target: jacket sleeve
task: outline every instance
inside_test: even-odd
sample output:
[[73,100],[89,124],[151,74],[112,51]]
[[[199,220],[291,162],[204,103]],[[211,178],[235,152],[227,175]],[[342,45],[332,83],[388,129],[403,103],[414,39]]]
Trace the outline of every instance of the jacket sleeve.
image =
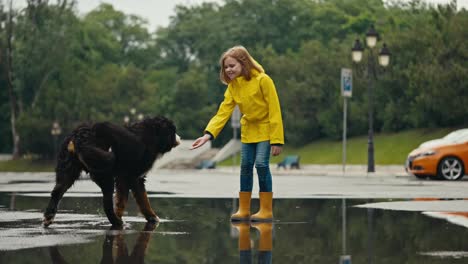
[[281,109],[279,100],[273,80],[268,76],[266,76],[261,79],[260,83],[261,89],[268,106],[269,112],[270,134],[270,143],[273,145],[284,144],[284,135],[282,117],[281,113]]
[[234,109],[236,104],[230,92],[228,87],[225,92],[224,97],[224,99],[219,108],[217,113],[216,114],[209,122],[207,126],[203,132],[208,133],[215,138],[217,137],[229,119]]

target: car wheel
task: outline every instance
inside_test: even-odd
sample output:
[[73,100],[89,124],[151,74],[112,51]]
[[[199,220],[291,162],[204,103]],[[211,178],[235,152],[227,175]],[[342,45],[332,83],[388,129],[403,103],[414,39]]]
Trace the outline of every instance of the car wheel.
[[460,159],[459,159],[455,157],[444,157],[440,162],[438,166],[438,176],[443,179],[448,180],[458,180],[464,177],[464,166]]

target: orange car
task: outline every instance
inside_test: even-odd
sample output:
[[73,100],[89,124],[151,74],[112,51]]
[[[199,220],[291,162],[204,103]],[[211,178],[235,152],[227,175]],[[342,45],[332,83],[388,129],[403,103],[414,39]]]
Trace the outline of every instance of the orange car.
[[465,174],[465,169],[468,164],[468,134],[461,132],[459,136],[449,140],[441,140],[436,143],[438,144],[423,144],[419,147],[411,152],[408,156],[405,167],[407,172],[419,178],[434,177],[447,180],[460,180]]

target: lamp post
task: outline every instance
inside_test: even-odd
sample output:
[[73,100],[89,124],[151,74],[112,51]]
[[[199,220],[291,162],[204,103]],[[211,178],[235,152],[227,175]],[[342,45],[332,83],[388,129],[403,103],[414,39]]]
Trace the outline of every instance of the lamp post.
[[129,124],[130,121],[130,117],[127,115],[125,115],[124,118],[124,122],[125,124]]
[[[366,45],[368,49],[369,53],[367,64],[368,92],[368,121],[369,125],[368,136],[368,163],[367,172],[375,172],[374,150],[373,133],[374,135],[373,122],[373,81],[376,76],[375,61],[373,52],[379,38],[379,36],[372,24],[366,34]],[[352,60],[357,63],[361,61],[363,56],[364,48],[358,38],[356,40],[352,49]],[[384,42],[383,47],[379,53],[378,57],[378,61],[381,66],[385,67],[389,65],[390,59],[390,53],[385,43]]]
[[128,125],[131,123],[129,122],[142,121],[144,118],[144,114],[140,113],[137,114],[137,112],[135,108],[131,108],[129,111],[130,115],[125,115],[123,119],[125,124]]
[[62,132],[60,125],[57,121],[54,121],[52,125],[51,132],[52,137],[53,135],[54,141],[54,158],[58,157],[57,156],[57,144],[58,138]]

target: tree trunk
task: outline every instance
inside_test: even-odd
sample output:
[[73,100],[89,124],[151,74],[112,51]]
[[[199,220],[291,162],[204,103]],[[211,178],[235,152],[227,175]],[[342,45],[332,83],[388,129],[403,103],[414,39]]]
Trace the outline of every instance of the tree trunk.
[[5,56],[6,60],[5,67],[6,78],[10,103],[10,109],[11,119],[10,117],[11,124],[12,140],[13,142],[12,159],[18,159],[20,156],[20,138],[18,132],[16,128],[17,112],[17,99],[15,95],[13,87],[12,72],[12,54],[13,20],[13,16],[12,1],[10,1],[9,13],[8,14],[6,42],[6,52]]

